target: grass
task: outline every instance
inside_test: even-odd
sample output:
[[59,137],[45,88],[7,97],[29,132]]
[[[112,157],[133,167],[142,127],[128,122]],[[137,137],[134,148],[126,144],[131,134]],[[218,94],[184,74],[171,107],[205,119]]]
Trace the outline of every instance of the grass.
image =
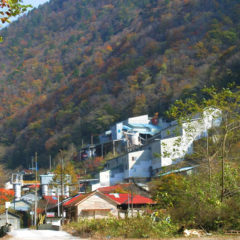
[[135,218],[129,218],[123,219],[109,218],[105,219],[81,220],[78,222],[74,222],[69,224],[64,227],[65,230],[75,235],[82,237],[92,237],[103,238],[101,237],[110,238],[125,238],[123,239],[130,238],[150,238],[171,237],[176,236],[178,227],[170,222],[166,220],[157,222],[155,222],[149,217],[137,217]]

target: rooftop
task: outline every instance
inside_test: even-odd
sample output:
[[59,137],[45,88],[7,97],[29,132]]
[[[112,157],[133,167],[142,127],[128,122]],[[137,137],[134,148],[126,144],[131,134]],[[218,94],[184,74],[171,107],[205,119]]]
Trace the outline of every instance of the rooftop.
[[110,194],[105,194],[106,196],[110,198],[116,202],[121,205],[124,204],[132,204],[136,205],[147,204],[155,204],[155,203],[152,199],[145,197],[144,197],[140,195],[133,195],[126,193],[121,194],[121,193],[114,193]]

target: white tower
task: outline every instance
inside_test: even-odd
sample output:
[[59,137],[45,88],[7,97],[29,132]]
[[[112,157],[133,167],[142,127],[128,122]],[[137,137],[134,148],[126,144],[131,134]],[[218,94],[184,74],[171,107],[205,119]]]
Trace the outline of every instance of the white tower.
[[21,188],[23,184],[23,174],[21,173],[16,173],[12,174],[11,184],[12,182],[13,186],[13,187],[15,195],[15,201],[18,200],[16,201],[20,200],[21,196]]

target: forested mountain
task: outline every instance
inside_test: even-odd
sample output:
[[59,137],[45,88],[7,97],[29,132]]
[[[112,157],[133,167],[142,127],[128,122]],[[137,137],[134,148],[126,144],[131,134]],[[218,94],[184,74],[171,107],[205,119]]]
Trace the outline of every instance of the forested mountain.
[[67,148],[71,143],[78,147],[82,140],[88,141],[91,135],[96,135],[107,128],[114,122],[134,115],[158,112],[162,113],[173,100],[205,85],[225,86],[230,82],[240,83],[240,54],[239,50],[240,24],[240,4],[238,0],[52,0],[10,25],[7,29],[0,31],[5,40],[0,46],[0,116],[1,120],[0,141],[3,147],[2,160],[10,166],[27,165],[36,150],[39,154],[40,165],[44,168],[50,154],[54,157],[60,148]]

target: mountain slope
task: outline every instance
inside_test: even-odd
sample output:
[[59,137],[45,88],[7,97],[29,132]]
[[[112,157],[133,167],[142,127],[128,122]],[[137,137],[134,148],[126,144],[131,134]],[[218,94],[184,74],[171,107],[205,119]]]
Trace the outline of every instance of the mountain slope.
[[158,111],[162,113],[173,100],[195,88],[208,84],[223,86],[232,81],[239,82],[239,23],[240,3],[236,0],[227,1],[217,0],[175,0],[169,1],[157,0],[83,0],[79,1],[69,0],[54,0],[34,10],[2,32],[6,40],[0,47],[0,91],[1,143],[8,147],[4,160],[11,167],[27,165],[35,151],[40,152],[40,166],[46,166],[49,154],[55,155],[60,147],[66,148],[73,142],[77,147],[83,139],[88,140],[91,134],[97,135],[115,121],[124,119],[129,116]]

